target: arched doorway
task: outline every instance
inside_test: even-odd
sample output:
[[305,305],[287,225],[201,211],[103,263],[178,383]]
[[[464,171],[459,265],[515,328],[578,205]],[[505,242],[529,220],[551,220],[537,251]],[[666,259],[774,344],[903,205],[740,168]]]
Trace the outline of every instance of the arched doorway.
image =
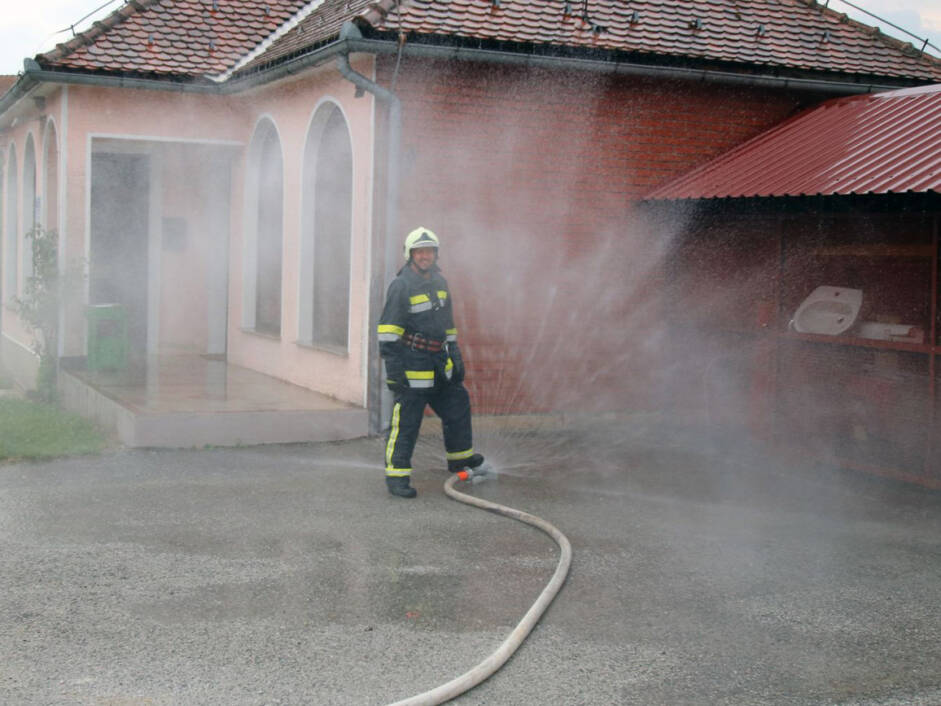
[[352,146],[347,121],[337,104],[327,102],[318,108],[311,122],[305,148],[302,193],[302,217],[299,320],[300,340],[346,353],[349,343],[352,222],[353,195]]
[[268,335],[281,336],[281,304],[283,232],[283,162],[280,140],[274,125],[270,120],[264,119],[258,124],[250,148],[247,175],[247,223],[245,247],[245,274],[243,322],[246,328]]

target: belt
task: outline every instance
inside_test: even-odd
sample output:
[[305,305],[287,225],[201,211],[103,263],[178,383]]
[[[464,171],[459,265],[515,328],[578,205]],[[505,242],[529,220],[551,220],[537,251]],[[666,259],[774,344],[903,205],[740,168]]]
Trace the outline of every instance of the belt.
[[445,341],[441,341],[427,338],[419,333],[406,333],[402,335],[401,342],[412,350],[423,350],[431,352],[438,352],[444,347]]

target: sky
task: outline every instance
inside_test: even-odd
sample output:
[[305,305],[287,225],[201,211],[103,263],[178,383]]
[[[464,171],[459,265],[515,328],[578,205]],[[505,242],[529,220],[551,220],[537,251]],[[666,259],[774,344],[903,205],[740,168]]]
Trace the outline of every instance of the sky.
[[[71,35],[70,26],[75,25],[77,30],[85,29],[93,21],[120,7],[123,0],[22,0],[18,2],[7,2],[0,16],[0,74],[18,74],[23,68],[23,59],[53,48],[57,42],[66,41]],[[905,29],[923,39],[927,39],[938,48],[931,53],[941,57],[941,0],[853,0],[853,4],[862,7],[888,21]],[[837,0],[824,0],[832,8],[868,24],[879,26],[888,34],[915,43],[915,40]],[[103,6],[98,13],[78,24],[79,20]]]

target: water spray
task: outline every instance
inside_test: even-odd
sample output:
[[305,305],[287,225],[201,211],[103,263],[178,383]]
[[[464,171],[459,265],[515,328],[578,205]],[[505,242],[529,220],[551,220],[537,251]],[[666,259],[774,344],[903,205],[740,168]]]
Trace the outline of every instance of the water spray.
[[514,629],[494,652],[475,667],[458,677],[433,689],[394,703],[389,706],[436,706],[455,698],[486,680],[495,673],[510,659],[538,622],[562,586],[567,576],[571,562],[572,552],[568,539],[553,525],[538,517],[522,511],[454,490],[455,483],[471,481],[471,485],[497,477],[497,472],[487,461],[480,466],[474,469],[465,469],[451,475],[444,485],[445,493],[454,500],[514,519],[537,528],[550,536],[559,545],[560,555],[556,570],[537,599]]

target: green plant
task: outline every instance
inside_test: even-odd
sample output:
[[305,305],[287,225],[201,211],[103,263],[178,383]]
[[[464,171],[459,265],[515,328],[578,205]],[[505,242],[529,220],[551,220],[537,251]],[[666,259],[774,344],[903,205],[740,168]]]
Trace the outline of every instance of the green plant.
[[14,299],[14,308],[21,320],[33,330],[33,350],[39,358],[40,363],[37,378],[37,395],[42,401],[52,402],[56,397],[58,322],[60,302],[64,293],[64,283],[68,278],[59,270],[58,257],[58,232],[53,229],[47,230],[37,225],[26,233],[26,238],[31,241],[33,273],[25,281],[23,296]]
[[103,431],[92,422],[77,415],[60,410],[53,405],[15,398],[0,398],[0,455],[0,462],[99,453],[109,445]]

